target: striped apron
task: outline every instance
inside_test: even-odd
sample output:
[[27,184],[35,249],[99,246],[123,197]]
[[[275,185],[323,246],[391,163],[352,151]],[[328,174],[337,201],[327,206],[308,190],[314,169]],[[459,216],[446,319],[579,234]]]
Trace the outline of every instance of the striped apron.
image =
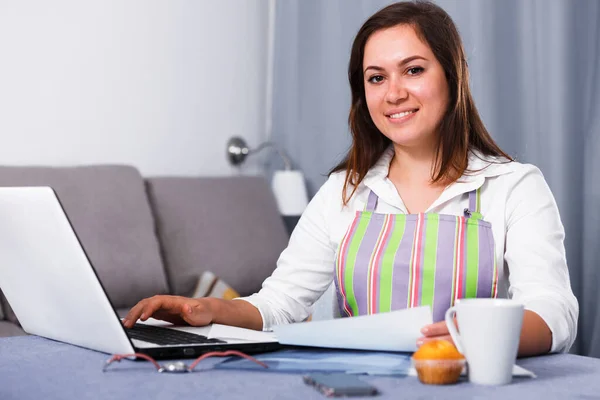
[[469,208],[465,209],[463,216],[459,216],[430,213],[408,214],[380,214],[374,212],[378,199],[377,195],[371,191],[364,211],[357,211],[354,219],[340,243],[336,259],[336,285],[341,316],[357,316],[427,305],[432,308],[434,322],[444,320],[445,311],[461,298],[483,297],[496,298],[498,274],[495,261],[494,242],[490,223],[483,220],[480,211],[480,190],[469,192]]

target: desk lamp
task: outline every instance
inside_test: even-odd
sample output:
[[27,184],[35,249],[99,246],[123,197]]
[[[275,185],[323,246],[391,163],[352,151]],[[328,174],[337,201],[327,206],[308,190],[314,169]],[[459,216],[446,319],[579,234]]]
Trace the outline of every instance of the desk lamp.
[[264,142],[254,149],[250,149],[243,138],[237,137],[232,137],[227,144],[227,152],[230,163],[237,166],[243,163],[247,156],[257,153],[266,148],[270,148],[274,149],[284,162],[284,170],[276,170],[274,173],[271,186],[276,199],[279,212],[283,217],[289,232],[293,229],[299,218],[308,204],[308,197],[303,175],[301,171],[293,169],[289,158],[282,149],[272,142]]

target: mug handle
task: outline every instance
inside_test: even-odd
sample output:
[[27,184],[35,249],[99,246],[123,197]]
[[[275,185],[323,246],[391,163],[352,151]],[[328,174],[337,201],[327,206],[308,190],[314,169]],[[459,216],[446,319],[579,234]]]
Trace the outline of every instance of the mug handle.
[[463,346],[462,345],[460,336],[455,326],[454,321],[454,317],[456,314],[456,305],[448,309],[445,314],[445,321],[450,334],[458,350],[461,354],[465,355]]

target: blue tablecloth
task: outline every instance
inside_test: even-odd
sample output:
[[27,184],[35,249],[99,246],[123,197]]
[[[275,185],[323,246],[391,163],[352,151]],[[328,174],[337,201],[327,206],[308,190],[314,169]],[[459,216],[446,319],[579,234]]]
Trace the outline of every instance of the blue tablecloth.
[[[104,374],[102,368],[109,355],[33,336],[0,338],[0,400],[23,399],[47,400],[54,399],[245,399],[253,400],[266,399],[324,399],[323,395],[303,383],[300,375],[233,370],[213,370],[211,365],[219,360],[208,359],[201,362],[197,372],[185,374],[158,374],[148,362],[123,361],[114,365]],[[567,354],[560,354],[518,360],[518,364],[537,373],[538,379],[518,379],[509,385],[497,387],[482,387],[465,382],[449,386],[437,386],[423,385],[414,377],[375,377],[365,376],[361,378],[375,385],[382,392],[378,399],[528,399],[600,398],[600,360]]]

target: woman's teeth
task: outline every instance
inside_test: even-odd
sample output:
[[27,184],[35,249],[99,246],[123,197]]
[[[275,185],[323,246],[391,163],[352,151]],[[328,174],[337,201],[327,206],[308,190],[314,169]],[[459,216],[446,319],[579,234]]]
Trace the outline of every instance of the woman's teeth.
[[392,114],[391,113],[390,118],[401,118],[417,111],[418,110],[412,110],[411,111],[407,111],[400,113]]

